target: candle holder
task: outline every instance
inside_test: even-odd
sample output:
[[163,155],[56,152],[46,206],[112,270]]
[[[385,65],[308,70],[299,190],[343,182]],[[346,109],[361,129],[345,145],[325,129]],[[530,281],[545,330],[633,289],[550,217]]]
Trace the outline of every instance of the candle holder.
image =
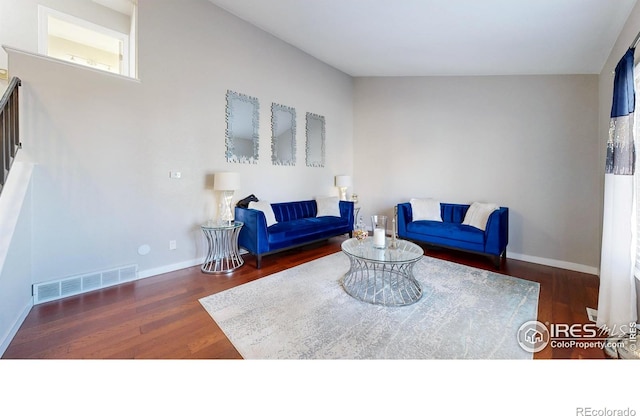
[[383,215],[373,215],[371,217],[373,233],[373,248],[384,249],[386,248],[386,236],[387,216]]
[[398,206],[394,207],[394,216],[392,219],[392,232],[390,246],[391,249],[396,249],[398,248],[397,237],[397,207]]

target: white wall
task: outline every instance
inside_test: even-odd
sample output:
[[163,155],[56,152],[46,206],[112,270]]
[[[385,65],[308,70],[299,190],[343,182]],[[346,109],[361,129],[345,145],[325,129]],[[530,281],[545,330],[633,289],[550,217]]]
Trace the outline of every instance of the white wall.
[[508,252],[513,257],[594,273],[599,261],[599,207],[601,203],[598,121],[598,78],[594,75],[570,76],[422,77],[390,78],[358,78],[355,83],[354,188],[364,205],[365,218],[376,211],[391,214],[394,204],[416,197],[434,197],[444,202],[465,203],[476,201],[494,202],[510,208],[510,236]]
[[[22,97],[24,105],[22,142],[38,164],[34,171],[33,202],[33,282],[37,282],[130,264],[138,264],[142,276],[196,264],[205,253],[199,225],[215,214],[216,201],[211,190],[213,172],[233,169],[241,174],[242,188],[236,194],[236,200],[252,193],[272,202],[311,198],[338,193],[333,184],[334,174],[352,172],[353,79],[212,5],[207,0],[173,1],[139,1],[139,83],[15,51],[9,53],[10,70],[23,80]],[[260,155],[258,164],[230,164],[225,161],[225,96],[227,89],[257,97],[260,102]],[[272,101],[297,109],[297,163],[295,167],[272,166],[270,154],[270,107]],[[304,123],[306,111],[326,116],[326,168],[309,168],[304,165]],[[138,247],[147,243],[152,249],[148,255],[138,255]],[[182,171],[182,180],[168,179],[171,170]],[[177,240],[177,250],[169,251],[169,240]]]

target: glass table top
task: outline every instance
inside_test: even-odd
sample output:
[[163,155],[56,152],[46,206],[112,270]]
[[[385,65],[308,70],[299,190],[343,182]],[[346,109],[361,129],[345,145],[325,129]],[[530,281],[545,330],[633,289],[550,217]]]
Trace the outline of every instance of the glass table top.
[[201,225],[201,228],[204,229],[218,230],[231,229],[242,227],[244,225],[242,222],[236,221],[227,222],[225,221],[222,222],[218,221],[209,221],[206,223]]
[[347,254],[362,259],[370,261],[388,263],[403,263],[415,261],[422,257],[424,253],[423,249],[419,246],[409,241],[398,239],[395,240],[396,248],[391,248],[392,238],[386,237],[386,248],[382,249],[373,247],[373,238],[369,237],[360,242],[356,238],[352,238],[343,242],[341,248]]

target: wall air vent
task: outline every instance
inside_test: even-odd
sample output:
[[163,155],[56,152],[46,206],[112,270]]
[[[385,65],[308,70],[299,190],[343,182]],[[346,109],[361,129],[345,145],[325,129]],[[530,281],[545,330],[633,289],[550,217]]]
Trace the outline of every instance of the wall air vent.
[[69,277],[47,282],[39,283],[33,285],[34,304],[38,304],[71,296],[135,280],[138,278],[138,265],[129,265],[119,268],[111,269],[78,276]]

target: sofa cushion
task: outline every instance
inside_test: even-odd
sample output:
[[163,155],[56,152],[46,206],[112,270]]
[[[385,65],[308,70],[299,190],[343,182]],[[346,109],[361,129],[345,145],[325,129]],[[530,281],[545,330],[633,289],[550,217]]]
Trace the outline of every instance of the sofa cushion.
[[271,204],[277,221],[282,222],[305,218],[312,217],[316,217],[317,209],[317,205],[315,200],[307,200],[305,201],[274,203]]
[[441,207],[440,202],[434,199],[430,198],[422,199],[416,198],[412,198],[410,202],[412,210],[412,216],[414,221],[422,220],[437,221],[442,221],[441,211]]
[[464,218],[469,207],[469,205],[442,203],[442,218],[443,222],[450,222],[460,224],[463,222]]
[[306,218],[281,222],[268,227],[268,238],[270,244],[284,241],[293,240],[299,237],[308,237],[317,234],[323,234],[332,229],[347,226],[349,221],[341,217],[325,216],[324,217]]
[[317,217],[326,216],[331,216],[340,217],[339,201],[338,197],[327,197],[323,198],[316,198],[317,208]]
[[473,202],[467,211],[462,223],[466,225],[472,226],[481,230],[485,231],[489,216],[496,210],[499,208],[497,204],[491,203],[487,203]]
[[267,227],[277,223],[274,212],[271,205],[268,201],[250,201],[248,207],[248,208],[258,210],[263,212],[265,216]]
[[413,233],[422,234],[427,236],[431,236],[445,238],[453,240],[469,242],[479,244],[484,244],[484,232],[477,228],[467,225],[446,222],[430,221],[414,221],[407,224],[407,231]]

